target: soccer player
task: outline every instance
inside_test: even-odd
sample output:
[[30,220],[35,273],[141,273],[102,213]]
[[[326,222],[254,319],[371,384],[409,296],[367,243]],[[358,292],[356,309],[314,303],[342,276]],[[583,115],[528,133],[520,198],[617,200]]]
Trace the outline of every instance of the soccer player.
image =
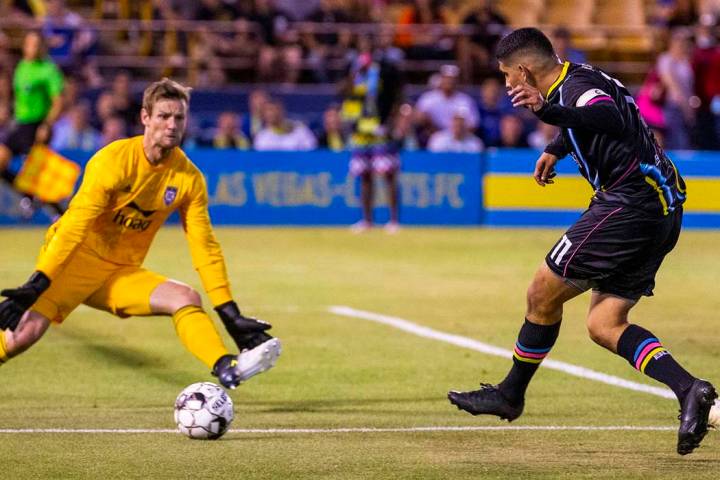
[[[223,256],[212,229],[208,212],[208,198],[204,177],[179,147],[187,125],[189,90],[168,78],[152,84],[145,90],[141,114],[145,134],[111,143],[96,153],[86,166],[83,182],[64,215],[49,229],[34,272],[25,285],[0,292],[6,298],[0,306],[0,363],[23,352],[40,339],[52,321],[60,324],[80,303],[124,317],[154,315],[172,315],[177,334],[187,349],[210,368],[224,386],[233,388],[251,377],[272,367],[280,353],[280,342],[266,333],[271,325],[242,315],[232,299]],[[179,212],[189,245],[193,264],[216,311],[240,351],[239,355],[229,354],[212,321],[202,308],[200,295],[189,286],[141,267],[156,232],[175,209]]]
[[[7,170],[10,162],[14,156],[27,154],[35,143],[48,144],[53,123],[58,119],[62,108],[61,94],[64,86],[63,74],[46,54],[46,48],[42,35],[37,31],[30,31],[23,37],[22,58],[15,69],[13,80],[15,102],[14,107],[14,124],[6,139],[0,145],[0,171],[3,179],[12,186],[15,175]],[[26,195],[21,201],[21,207],[24,213],[29,216],[33,213],[32,199]],[[62,214],[64,210],[58,203],[51,206],[58,214]]]
[[636,369],[670,387],[679,400],[681,409],[677,450],[682,456],[696,449],[707,432],[708,414],[717,395],[711,383],[694,377],[681,366],[653,333],[627,320],[629,312],[642,296],[652,296],[655,275],[665,255],[674,248],[679,235],[686,192],[683,179],[642,120],[631,96],[621,83],[593,67],[559,61],[548,38],[536,28],[523,28],[508,34],[498,45],[497,56],[513,105],[530,109],[543,122],[561,127],[561,132],[547,147],[536,163],[534,179],[541,186],[552,185],[556,161],[570,154],[594,190],[590,206],[549,251],[527,291],[527,311],[515,348],[512,368],[504,380],[497,385],[482,384],[480,390],[465,392],[450,391],[448,395],[450,402],[473,415],[488,414],[512,421],[522,414],[526,389],[533,375],[554,344],[559,332],[564,303],[592,288],[587,324],[591,340],[624,358]]

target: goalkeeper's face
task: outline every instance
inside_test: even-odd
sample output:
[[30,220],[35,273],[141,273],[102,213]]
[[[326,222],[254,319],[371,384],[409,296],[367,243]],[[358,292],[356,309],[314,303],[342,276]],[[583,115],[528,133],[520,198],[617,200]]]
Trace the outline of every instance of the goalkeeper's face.
[[179,146],[181,143],[186,129],[187,121],[187,105],[185,101],[173,99],[161,99],[152,106],[152,112],[147,112],[144,108],[141,113],[142,122],[145,127],[145,137],[150,140],[152,146],[164,149],[170,149]]

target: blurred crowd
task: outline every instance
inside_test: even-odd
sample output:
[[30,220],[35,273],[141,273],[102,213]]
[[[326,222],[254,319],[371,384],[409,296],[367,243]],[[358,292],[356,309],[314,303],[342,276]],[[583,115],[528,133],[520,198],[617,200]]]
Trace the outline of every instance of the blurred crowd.
[[[200,0],[196,2],[169,0],[141,2],[110,0],[92,2],[95,18],[157,20],[165,22],[157,29],[118,29],[112,42],[104,41],[85,13],[61,0],[3,2],[0,12],[6,19],[38,23],[49,47],[50,56],[66,75],[62,115],[53,127],[52,147],[94,149],[120,137],[139,132],[140,87],[148,74],[136,68],[99,69],[99,59],[115,54],[119,66],[128,55],[153,55],[164,60],[149,77],[178,73],[183,65],[183,80],[197,88],[221,91],[228,83],[255,82],[263,84],[340,83],[361,51],[371,51],[375,58],[402,67],[412,61],[427,66],[426,92],[404,97],[395,106],[385,126],[387,137],[400,148],[475,152],[490,147],[543,147],[556,130],[538,122],[527,112],[511,109],[493,59],[494,46],[508,28],[508,21],[492,0],[467,1],[469,8],[451,8],[456,2],[437,0],[303,0]],[[686,0],[657,0],[648,21],[661,32],[657,58],[641,85],[631,85],[644,118],[667,148],[720,149],[720,54],[716,16],[698,11],[697,2]],[[191,129],[186,145],[258,150],[330,148],[337,151],[348,148],[350,132],[340,112],[341,98],[314,119],[301,112],[288,112],[283,102],[259,87],[249,95],[248,112],[230,109],[219,114],[210,125]],[[0,135],[12,121],[12,74],[17,55],[10,34],[0,32]],[[587,53],[573,45],[573,34],[559,26],[550,33],[560,58],[576,62],[588,61]],[[458,26],[456,33],[436,26]],[[364,29],[369,23],[378,27],[370,31]],[[181,27],[189,20],[194,28]]]

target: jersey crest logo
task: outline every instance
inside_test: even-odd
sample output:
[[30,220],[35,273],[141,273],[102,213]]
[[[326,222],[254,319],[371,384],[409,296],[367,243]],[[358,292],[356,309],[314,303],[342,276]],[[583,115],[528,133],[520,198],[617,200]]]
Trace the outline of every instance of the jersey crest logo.
[[164,202],[166,206],[168,206],[173,203],[177,195],[177,188],[175,187],[167,187],[164,194]]

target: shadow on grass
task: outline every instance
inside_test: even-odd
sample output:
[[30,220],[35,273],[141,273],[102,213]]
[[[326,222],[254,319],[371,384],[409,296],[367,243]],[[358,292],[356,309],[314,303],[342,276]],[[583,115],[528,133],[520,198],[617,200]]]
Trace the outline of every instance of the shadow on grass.
[[[239,407],[245,406],[257,408],[256,413],[293,413],[297,412],[334,413],[341,413],[356,412],[357,407],[388,404],[401,404],[434,403],[444,400],[444,397],[434,397],[418,398],[414,397],[400,398],[353,398],[331,399],[311,399],[291,401],[251,401],[243,402],[235,401],[235,405]],[[402,409],[373,409],[373,413],[394,413],[407,411]]]
[[78,342],[79,347],[87,351],[89,355],[101,362],[109,362],[132,371],[134,375],[142,376],[175,386],[188,384],[198,381],[198,375],[189,371],[176,369],[167,365],[159,355],[154,355],[146,350],[137,349],[129,346],[122,346],[100,343],[96,343],[81,332],[70,329],[57,329],[57,334],[70,338]]

